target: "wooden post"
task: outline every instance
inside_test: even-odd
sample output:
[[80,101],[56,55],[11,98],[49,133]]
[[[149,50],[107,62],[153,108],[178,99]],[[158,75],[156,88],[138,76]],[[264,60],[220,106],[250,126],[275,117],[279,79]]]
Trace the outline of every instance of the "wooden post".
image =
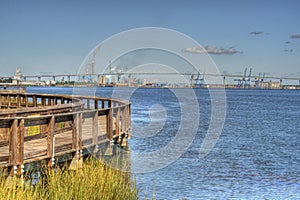
[[9,148],[9,163],[11,164],[12,168],[10,175],[15,175],[16,173],[15,169],[14,169],[16,164],[17,154],[17,144],[18,140],[17,136],[18,128],[18,119],[13,119],[10,129],[10,133]]
[[121,132],[123,133],[125,130],[125,109],[123,106],[121,113],[121,119],[122,117],[121,124]]
[[28,105],[28,96],[26,94],[24,98],[25,98],[25,106],[27,109]]
[[69,167],[69,169],[73,170],[82,167],[83,158],[82,157],[82,113],[78,113],[74,115],[73,123],[72,140],[72,149],[76,150],[73,158]]
[[73,121],[72,125],[73,123],[72,132],[72,149],[76,150],[77,148],[78,141],[77,143],[78,137],[78,114],[74,114],[73,117]]
[[55,116],[53,115],[50,119],[48,123],[48,127],[47,142],[47,155],[49,158],[48,162],[48,166],[51,167],[54,163],[54,154],[55,150],[54,139],[55,120]]
[[105,104],[103,98],[101,101],[102,106],[101,104],[103,110],[105,108]]
[[128,108],[129,107],[125,106],[124,111],[124,131],[127,131],[128,125]]
[[79,115],[78,120],[78,142],[77,147],[78,145],[78,150],[82,150],[82,122],[83,114],[81,113],[77,114]]
[[112,140],[113,136],[113,116],[112,109],[109,109],[107,114],[106,116],[106,120],[107,124],[106,125],[106,130],[107,138],[110,140]]
[[[126,133],[127,129],[127,124],[128,126],[127,115],[128,113],[127,106],[125,106],[123,114],[124,123],[124,127],[121,141],[121,145],[122,147],[127,146],[126,138],[127,134],[126,136],[127,132]],[[125,131],[125,135],[124,133]]]
[[96,110],[93,116],[92,132],[92,144],[95,145],[94,150],[93,154],[94,153],[98,152],[98,110]]
[[128,128],[131,128],[131,104],[128,104]]
[[46,101],[45,97],[42,97],[42,103],[41,101],[42,105],[42,106],[46,106]]
[[33,107],[37,107],[37,100],[35,95],[32,97],[33,101]]
[[7,97],[7,105],[9,109],[11,106],[11,98],[9,94]]
[[19,94],[18,94],[16,98],[18,99],[16,99],[17,103],[17,108],[20,108],[21,106],[21,98]]
[[24,106],[25,104],[25,97],[22,95],[20,98],[21,102],[21,106]]
[[98,140],[98,111],[95,111],[93,118],[92,133],[92,138],[93,144],[97,144]]
[[25,130],[24,126],[25,122],[24,119],[21,119],[18,126],[17,139],[17,154],[16,163],[18,166],[17,170],[17,174],[19,174],[19,175],[23,174],[23,169],[24,155],[24,142]]
[[95,99],[94,104],[94,109],[98,109],[98,100]]
[[0,110],[2,107],[2,95],[0,93]]
[[119,136],[120,136],[120,108],[117,108],[116,117],[115,121],[115,125],[116,135]]
[[113,154],[112,148],[113,144],[112,142],[113,138],[113,111],[110,107],[108,110],[108,113],[106,115],[106,135],[107,137],[110,141],[109,145],[106,149],[105,154],[107,156],[112,156]]
[[87,109],[90,109],[90,101],[91,100],[87,99]]

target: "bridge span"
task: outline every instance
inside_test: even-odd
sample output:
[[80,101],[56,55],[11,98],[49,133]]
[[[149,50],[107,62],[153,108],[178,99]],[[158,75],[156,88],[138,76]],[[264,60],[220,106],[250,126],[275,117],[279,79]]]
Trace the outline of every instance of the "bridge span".
[[[277,81],[281,83],[285,82],[289,82],[293,81],[293,85],[300,85],[300,77],[285,77],[268,75],[264,75],[261,78],[261,74],[257,75],[234,74],[222,73],[219,74],[215,73],[196,73],[186,72],[182,73],[162,72],[112,72],[108,73],[86,73],[82,74],[70,73],[46,74],[27,75],[23,75],[18,78],[19,82],[23,82],[23,86],[28,81],[36,82],[49,81],[49,80],[53,81],[69,83],[74,82],[81,82],[98,83],[101,77],[106,77],[108,76],[117,77],[118,81],[122,77],[130,77],[147,76],[152,77],[150,76],[155,76],[160,77],[167,76],[171,78],[180,75],[185,77],[190,80],[190,84],[192,87],[194,79],[201,79],[204,81],[210,77],[220,77],[223,81],[224,85],[231,81],[233,85],[234,81],[245,82],[249,81],[247,83],[258,81],[267,81],[265,80],[273,81]],[[0,82],[9,79],[14,80],[16,76],[0,76]],[[0,85],[5,85],[4,83],[0,83]]]

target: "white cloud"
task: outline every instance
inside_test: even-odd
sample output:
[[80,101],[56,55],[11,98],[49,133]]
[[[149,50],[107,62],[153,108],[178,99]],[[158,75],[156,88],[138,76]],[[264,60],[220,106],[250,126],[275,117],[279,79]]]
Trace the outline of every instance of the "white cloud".
[[216,47],[218,46],[212,45],[207,45],[209,46],[201,47],[197,46],[186,48],[181,51],[189,53],[203,54],[206,53],[210,54],[221,55],[225,54],[226,55],[232,55],[238,53],[243,53],[237,50],[233,47],[231,47],[227,49],[221,48]]

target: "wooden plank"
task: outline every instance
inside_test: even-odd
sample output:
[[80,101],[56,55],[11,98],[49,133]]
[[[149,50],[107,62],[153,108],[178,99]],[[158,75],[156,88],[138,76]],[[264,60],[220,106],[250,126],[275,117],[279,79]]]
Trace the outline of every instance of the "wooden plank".
[[93,118],[94,114],[94,111],[88,110],[90,111],[84,111],[83,114],[83,119],[88,118]]
[[33,107],[37,107],[37,99],[35,95],[34,94],[32,98],[33,100],[32,99]]
[[93,144],[97,144],[98,140],[98,111],[95,111],[93,118],[92,131],[92,142]]
[[0,121],[0,128],[9,128],[10,126],[11,119],[9,119],[1,118]]
[[44,97],[43,96],[41,102],[42,106],[46,106],[46,98]]
[[112,114],[112,109],[109,109],[109,110],[106,116],[106,130],[107,138],[110,140],[114,139],[113,138],[113,121],[112,116],[113,112]]
[[41,149],[34,151],[24,154],[24,158],[27,159],[37,158],[35,160],[37,161],[41,159],[38,157],[43,156],[45,156],[45,154],[48,158],[47,153],[47,149]]
[[128,128],[132,127],[131,126],[131,104],[128,104]]
[[123,121],[122,119],[123,123],[123,127],[122,131],[126,131],[126,125],[127,127],[126,123],[126,119],[127,121],[126,116],[126,107],[124,107],[123,114]]
[[26,118],[25,122],[25,126],[27,127],[30,126],[34,126],[43,125],[48,123],[48,118],[50,117],[46,116],[38,116],[40,117]]
[[54,144],[55,146],[54,138],[55,122],[55,116],[52,116],[50,120],[49,121],[48,125],[47,142],[47,156],[49,157],[48,162],[48,166],[52,167],[51,166],[53,165],[52,161],[52,157],[54,157]]
[[121,132],[124,132],[125,130],[125,114],[124,113],[125,109],[123,107],[121,110]]
[[81,116],[83,116],[82,112],[77,115],[79,115],[78,118],[78,142],[77,140],[78,144],[77,143],[78,150],[82,150],[82,121],[83,117]]
[[79,116],[78,114],[74,114],[73,116],[73,120],[72,127],[73,125],[72,134],[72,149],[77,150],[78,146],[77,148],[78,142],[78,130],[79,132],[78,121]]
[[116,112],[115,126],[115,130],[117,131],[115,131],[117,136],[121,135],[120,134],[120,109],[118,108]]
[[[14,119],[11,124],[10,131],[9,149],[9,162],[13,167],[16,163],[17,153],[17,138],[18,124],[18,120],[16,119]],[[12,176],[14,173],[13,169],[10,173]]]
[[25,96],[23,95],[20,96],[21,100],[21,106],[25,106]]
[[10,95],[7,96],[7,100],[8,108],[12,107],[11,106],[11,99]]
[[17,107],[20,108],[21,106],[21,98],[19,94],[17,96],[16,102],[17,100]]
[[129,127],[129,110],[127,105],[125,108],[125,123],[126,121],[125,126],[125,130],[123,131],[127,131]]
[[10,156],[0,156],[0,162],[4,162],[8,161],[9,157]]
[[25,106],[27,109],[28,105],[28,97],[29,96],[25,95]]
[[48,101],[47,99],[48,103],[47,101],[48,104],[46,105],[51,106],[51,97],[48,97]]
[[21,119],[18,126],[17,139],[17,153],[16,164],[21,165],[23,164],[24,158],[24,140],[25,134],[24,119]]
[[72,121],[73,119],[73,114],[69,113],[71,114],[57,115],[56,115],[55,119],[55,123],[65,122],[68,121]]

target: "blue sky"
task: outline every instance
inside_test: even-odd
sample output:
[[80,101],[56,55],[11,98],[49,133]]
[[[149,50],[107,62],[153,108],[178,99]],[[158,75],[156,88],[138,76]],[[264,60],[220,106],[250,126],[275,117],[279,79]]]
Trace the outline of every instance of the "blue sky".
[[[129,29],[141,27],[161,27],[173,29],[183,33],[195,39],[201,45],[208,48],[215,46],[211,56],[220,70],[233,73],[242,72],[245,67],[253,67],[253,73],[266,72],[273,75],[286,76],[300,76],[300,1],[295,0],[267,1],[235,1],[231,0],[225,1],[200,1],[191,0],[187,1],[171,0],[158,1],[154,0],[140,1],[32,1],[0,1],[0,76],[12,75],[18,66],[22,69],[23,74],[38,74],[43,72],[62,73],[76,72],[86,55],[100,42],[113,35]],[[225,53],[232,48],[237,53],[229,54]],[[216,49],[221,50],[219,54],[212,54]]]

